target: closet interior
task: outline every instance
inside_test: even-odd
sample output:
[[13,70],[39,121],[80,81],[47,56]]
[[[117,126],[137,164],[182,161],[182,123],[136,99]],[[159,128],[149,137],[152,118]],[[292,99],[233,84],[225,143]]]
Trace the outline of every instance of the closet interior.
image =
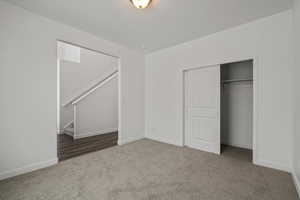
[[229,63],[221,65],[221,145],[221,151],[224,155],[227,151],[228,153],[233,148],[240,148],[241,152],[244,152],[244,155],[247,155],[247,159],[252,160],[253,134],[253,65],[253,60],[240,61],[242,62]]

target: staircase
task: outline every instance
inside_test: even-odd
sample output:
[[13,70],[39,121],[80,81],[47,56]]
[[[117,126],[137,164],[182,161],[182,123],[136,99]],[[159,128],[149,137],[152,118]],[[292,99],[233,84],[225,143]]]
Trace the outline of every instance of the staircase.
[[[58,134],[57,140],[58,146],[58,155],[59,161],[65,160],[73,157],[78,156],[83,154],[100,150],[117,145],[118,139],[118,131],[114,128],[113,130],[105,131],[101,133],[92,134],[92,136],[84,136],[81,131],[80,127],[83,125],[80,122],[80,117],[86,119],[84,120],[94,124],[98,124],[96,119],[99,119],[94,115],[89,116],[83,115],[84,108],[82,107],[82,103],[86,102],[87,97],[93,94],[97,90],[116,78],[118,75],[118,71],[115,71],[110,74],[97,82],[90,87],[78,94],[74,97],[65,102],[61,105],[61,109],[69,109],[71,118],[69,118],[70,122],[65,125],[62,129],[61,134]],[[101,101],[101,99],[98,100]]]
[[[72,121],[66,124],[63,128],[62,133],[67,135],[73,137],[73,139],[79,139],[84,137],[88,137],[89,136],[84,136],[80,130],[78,130],[78,123],[79,125],[78,119],[81,114],[78,110],[80,109],[80,102],[85,102],[84,100],[95,92],[99,89],[107,84],[113,80],[117,77],[118,77],[118,70],[116,70],[109,74],[105,77],[99,80],[93,84],[89,87],[88,87],[80,93],[76,95],[72,98],[68,100],[61,105],[61,109],[72,109],[73,115]],[[118,130],[112,126],[110,129],[99,134],[101,134],[109,132],[114,132]],[[91,119],[87,121],[92,121],[97,118],[91,118]],[[97,133],[93,134],[91,135],[96,135]]]

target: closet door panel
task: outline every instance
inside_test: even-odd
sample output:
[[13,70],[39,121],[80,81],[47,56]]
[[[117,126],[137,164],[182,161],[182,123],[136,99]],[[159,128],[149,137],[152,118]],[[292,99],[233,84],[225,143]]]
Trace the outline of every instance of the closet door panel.
[[185,100],[186,104],[185,106],[186,112],[186,132],[185,130],[186,138],[186,145],[190,147],[206,151],[215,153],[220,154],[220,65],[197,69],[186,72],[186,80],[185,84],[186,96]]

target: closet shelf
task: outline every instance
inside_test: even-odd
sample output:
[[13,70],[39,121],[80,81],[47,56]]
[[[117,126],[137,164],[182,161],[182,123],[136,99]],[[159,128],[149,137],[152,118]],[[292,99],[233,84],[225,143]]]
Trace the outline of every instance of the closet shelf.
[[227,83],[240,82],[251,82],[254,80],[252,79],[233,79],[229,80],[225,80],[221,82],[225,84]]

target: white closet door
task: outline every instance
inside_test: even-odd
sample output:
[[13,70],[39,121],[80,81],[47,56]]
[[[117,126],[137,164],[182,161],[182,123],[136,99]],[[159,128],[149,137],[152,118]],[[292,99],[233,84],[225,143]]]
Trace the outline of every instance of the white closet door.
[[220,65],[215,65],[217,66],[212,66],[189,71],[185,72],[185,145],[189,147],[194,148],[205,151],[220,154]]

